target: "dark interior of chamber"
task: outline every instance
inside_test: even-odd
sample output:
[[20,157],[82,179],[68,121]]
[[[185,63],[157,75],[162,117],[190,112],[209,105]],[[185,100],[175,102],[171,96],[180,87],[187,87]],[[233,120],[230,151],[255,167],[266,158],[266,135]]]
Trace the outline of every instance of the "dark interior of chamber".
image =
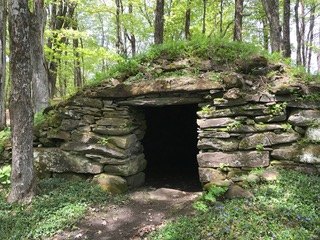
[[147,127],[145,136],[142,142],[144,149],[145,157],[148,163],[147,167],[145,171],[146,175],[146,184],[153,187],[166,187],[178,189],[186,191],[201,190],[201,186],[198,173],[198,166],[196,156],[198,154],[197,143],[197,135],[196,112],[198,108],[197,104],[191,104],[189,105],[180,105],[157,107],[148,107],[144,108],[146,123]]

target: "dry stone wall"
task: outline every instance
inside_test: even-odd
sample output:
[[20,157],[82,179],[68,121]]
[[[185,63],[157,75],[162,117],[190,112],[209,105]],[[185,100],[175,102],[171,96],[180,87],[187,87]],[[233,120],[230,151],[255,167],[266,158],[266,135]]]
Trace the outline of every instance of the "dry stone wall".
[[198,111],[199,138],[198,145],[200,152],[197,157],[199,166],[200,181],[204,183],[209,182],[218,182],[235,177],[256,168],[277,167],[289,168],[308,173],[320,173],[320,149],[318,144],[320,140],[320,101],[308,99],[319,95],[313,93],[298,96],[287,89],[287,91],[276,89],[265,97],[259,97],[259,92],[255,95],[241,94],[240,88],[232,88],[225,91],[222,98],[213,98],[211,104],[202,104],[202,110]]
[[[40,125],[36,131],[34,155],[39,171],[43,173],[53,173],[58,177],[60,172],[65,178],[67,172],[74,176],[72,173],[96,175],[103,173],[106,178],[109,175],[124,178],[126,184],[133,187],[144,182],[144,176],[143,171],[146,166],[146,162],[143,152],[143,148],[140,142],[144,135],[145,129],[145,125],[144,116],[138,110],[125,106],[118,106],[111,100],[106,100],[82,97],[76,97],[63,106],[58,107],[48,115],[45,125]],[[102,179],[100,175],[97,179]]]
[[128,188],[140,186],[144,181],[144,170],[147,165],[141,142],[147,126],[144,117],[143,106],[155,107],[167,105],[199,104],[198,119],[198,156],[199,176],[202,183],[224,181],[246,173],[252,169],[272,167],[290,168],[309,173],[320,173],[320,85],[291,84],[283,78],[278,81],[276,77],[255,76],[232,72],[224,73],[214,72],[202,74],[198,77],[178,77],[126,84],[122,83],[115,86],[100,86],[87,89],[65,102],[46,110],[46,119],[35,128],[34,153],[38,175],[61,177],[90,177],[107,191],[122,192]]

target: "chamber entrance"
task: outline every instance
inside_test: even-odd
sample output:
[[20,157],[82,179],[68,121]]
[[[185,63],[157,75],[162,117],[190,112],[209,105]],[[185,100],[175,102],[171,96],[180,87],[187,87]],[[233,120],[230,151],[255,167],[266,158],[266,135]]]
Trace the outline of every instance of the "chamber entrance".
[[198,108],[197,104],[192,104],[188,105],[180,105],[157,107],[147,107],[144,109],[147,128],[145,136],[142,142],[144,149],[145,159],[149,162],[145,171],[146,175],[146,184],[155,187],[165,187],[176,188],[182,190],[201,190],[201,186],[198,173],[198,166],[196,156],[198,152],[197,145],[197,126],[196,121],[197,119],[196,112]]

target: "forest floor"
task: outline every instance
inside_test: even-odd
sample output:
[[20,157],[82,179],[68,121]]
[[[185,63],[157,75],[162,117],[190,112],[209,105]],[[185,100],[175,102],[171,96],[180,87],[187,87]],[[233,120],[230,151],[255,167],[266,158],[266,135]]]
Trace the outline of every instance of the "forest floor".
[[184,189],[171,182],[169,187],[169,185],[159,188],[154,185],[149,184],[143,187],[133,190],[128,193],[128,201],[121,205],[114,205],[103,207],[91,208],[85,218],[71,228],[73,229],[68,229],[56,235],[51,239],[55,240],[76,239],[111,240],[140,240],[147,239],[146,235],[159,228],[166,222],[182,215],[192,215],[194,212],[192,205],[196,197],[201,194],[199,186],[188,187]]

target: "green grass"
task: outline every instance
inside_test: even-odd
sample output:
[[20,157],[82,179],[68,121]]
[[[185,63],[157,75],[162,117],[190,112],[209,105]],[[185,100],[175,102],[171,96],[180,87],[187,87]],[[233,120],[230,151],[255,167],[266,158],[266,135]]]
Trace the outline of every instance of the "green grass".
[[292,171],[281,171],[281,176],[277,181],[266,183],[259,185],[251,185],[250,187],[256,198],[248,200],[240,199],[227,200],[219,205],[213,205],[209,206],[209,211],[205,212],[198,211],[194,217],[184,216],[174,221],[168,223],[162,228],[147,239],[156,240],[171,240],[224,239],[251,240],[260,239],[277,239],[286,240],[290,239],[303,240],[320,239],[320,177],[316,176],[306,175]]
[[86,182],[74,181],[67,181],[59,179],[44,179],[39,184],[40,193],[36,196],[31,204],[8,204],[6,201],[7,189],[0,190],[0,240],[15,239],[15,240],[36,239],[41,239],[52,236],[57,232],[69,227],[77,222],[86,215],[86,213],[90,206],[97,205],[106,205],[111,202],[118,203],[125,201],[125,197],[120,195],[116,196],[112,196],[104,192],[98,187]]
[[144,73],[141,72],[140,65],[149,68],[152,74],[156,74],[153,70],[152,63],[159,59],[178,59],[180,58],[211,59],[221,64],[232,63],[238,59],[244,59],[249,56],[257,54],[261,52],[261,48],[250,43],[227,41],[226,39],[216,38],[210,38],[203,36],[195,37],[190,41],[172,41],[159,45],[154,45],[146,52],[139,54],[132,58],[124,58],[118,61],[118,64],[113,65],[105,73],[97,73],[94,79],[91,80],[89,85],[99,84],[101,80],[116,78],[123,80],[127,79],[131,76],[143,77]]

